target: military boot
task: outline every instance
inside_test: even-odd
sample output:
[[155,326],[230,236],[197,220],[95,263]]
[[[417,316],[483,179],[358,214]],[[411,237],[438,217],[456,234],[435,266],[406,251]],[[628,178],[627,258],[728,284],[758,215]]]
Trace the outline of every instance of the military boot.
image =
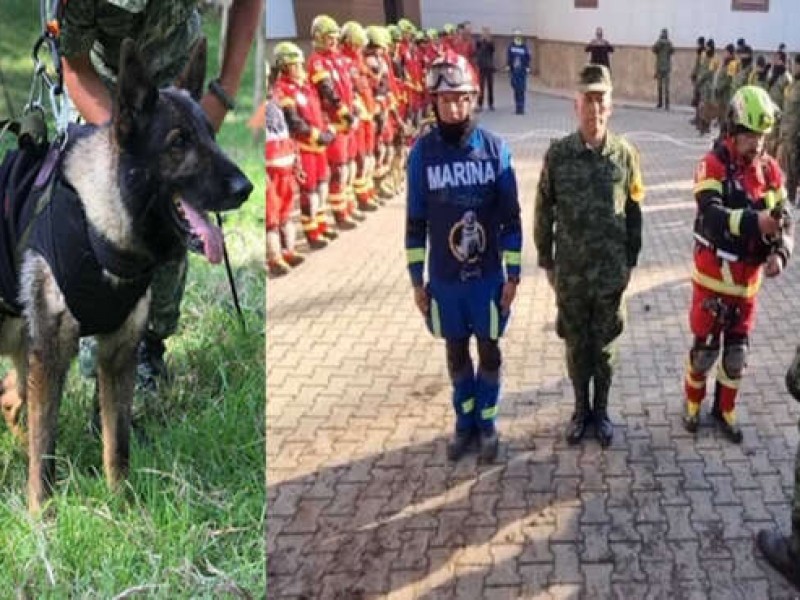
[[448,444],[447,449],[447,456],[450,461],[457,461],[467,453],[473,445],[474,439],[475,441],[476,431],[472,429],[462,430],[456,429],[455,433],[452,439]]
[[720,405],[720,387],[718,382],[715,387],[715,393],[714,400],[711,411],[711,415],[721,432],[734,444],[741,444],[744,435],[736,422],[736,417],[735,408],[725,414]]
[[800,557],[795,553],[790,539],[775,531],[764,530],[760,530],[756,537],[756,542],[758,547],[769,564],[787,579],[800,591]]
[[490,463],[494,462],[498,454],[499,446],[499,437],[495,429],[489,430],[485,430],[481,429],[479,433],[479,460],[484,463]]
[[585,434],[587,427],[592,423],[592,414],[589,397],[589,382],[573,382],[575,397],[575,409],[570,421],[566,428],[565,437],[568,444],[574,445],[580,442]]
[[697,432],[699,424],[699,416],[700,404],[698,403],[691,402],[687,399],[685,410],[683,417],[683,424],[686,431],[693,434]]
[[614,431],[613,424],[608,415],[607,410],[608,400],[610,388],[610,380],[601,383],[596,376],[594,379],[594,389],[593,407],[595,430],[596,436],[602,447],[608,447],[611,443]]

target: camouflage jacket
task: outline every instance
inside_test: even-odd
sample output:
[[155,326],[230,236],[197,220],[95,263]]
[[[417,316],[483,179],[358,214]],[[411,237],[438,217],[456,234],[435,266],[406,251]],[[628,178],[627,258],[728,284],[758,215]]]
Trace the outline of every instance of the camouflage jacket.
[[800,132],[800,80],[796,79],[785,88],[784,104],[780,124],[780,136],[783,141],[795,143]]
[[70,0],[65,4],[60,41],[62,53],[66,57],[89,53],[94,67],[108,86],[114,86],[119,63],[121,42],[127,37],[134,39],[157,85],[162,87],[170,84],[186,64],[191,46],[201,35],[200,15],[196,8],[197,0]]
[[655,73],[659,76],[664,76],[669,75],[672,69],[672,56],[674,52],[673,45],[669,39],[665,38],[659,38],[652,47],[652,51],[655,55],[656,59]]
[[576,285],[589,285],[612,289],[625,285],[631,268],[636,265],[641,245],[642,226],[640,203],[645,198],[638,153],[632,145],[622,138],[609,132],[603,146],[597,151],[584,145],[579,132],[551,143],[545,157],[536,198],[534,222],[534,239],[538,255],[538,265],[546,269],[555,268],[557,282],[575,279]]

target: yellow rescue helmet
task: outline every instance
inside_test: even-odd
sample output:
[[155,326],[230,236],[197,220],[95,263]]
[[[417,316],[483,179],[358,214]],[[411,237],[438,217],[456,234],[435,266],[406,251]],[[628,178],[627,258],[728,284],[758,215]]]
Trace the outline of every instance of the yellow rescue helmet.
[[335,20],[331,17],[323,14],[318,16],[313,19],[310,31],[315,47],[326,47],[325,39],[329,36],[339,37],[340,31],[339,27]]
[[279,69],[292,64],[304,64],[304,55],[302,49],[294,43],[289,41],[284,41],[278,43],[273,50],[273,55],[276,65]]
[[363,48],[368,42],[368,37],[363,27],[357,21],[348,21],[342,25],[341,32],[341,38],[342,42],[356,48]]

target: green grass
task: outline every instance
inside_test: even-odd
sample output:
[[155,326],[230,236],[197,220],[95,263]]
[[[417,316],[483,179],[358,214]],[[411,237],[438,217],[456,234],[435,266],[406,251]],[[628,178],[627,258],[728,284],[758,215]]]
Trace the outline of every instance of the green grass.
[[[131,452],[131,476],[124,494],[110,494],[101,475],[101,445],[87,427],[91,412],[92,384],[72,372],[61,409],[57,455],[58,482],[51,512],[42,521],[30,518],[25,507],[26,460],[19,446],[2,425],[0,434],[0,598],[106,598],[139,589],[137,597],[176,598],[263,597],[265,588],[263,531],[265,518],[264,469],[264,344],[265,304],[263,199],[264,191],[262,151],[244,125],[252,111],[252,55],[238,100],[240,108],[225,121],[219,140],[257,186],[244,208],[226,217],[226,240],[248,326],[244,332],[235,317],[224,269],[193,255],[179,330],[168,342],[168,364],[175,381],[158,397],[148,399]],[[38,24],[37,3],[30,0],[0,0],[0,67],[18,111],[27,98],[31,64],[28,58]],[[209,75],[215,74],[217,21],[206,19],[210,44]],[[9,114],[0,88],[0,120]]]

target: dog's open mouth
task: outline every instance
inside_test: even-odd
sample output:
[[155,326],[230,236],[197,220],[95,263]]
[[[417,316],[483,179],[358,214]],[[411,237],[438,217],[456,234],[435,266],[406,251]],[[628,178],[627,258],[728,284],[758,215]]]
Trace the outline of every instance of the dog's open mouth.
[[204,254],[210,262],[216,264],[222,260],[223,252],[223,240],[221,230],[210,222],[205,212],[200,211],[176,196],[173,200],[174,213],[173,217],[178,228],[191,242],[192,238],[198,240]]

